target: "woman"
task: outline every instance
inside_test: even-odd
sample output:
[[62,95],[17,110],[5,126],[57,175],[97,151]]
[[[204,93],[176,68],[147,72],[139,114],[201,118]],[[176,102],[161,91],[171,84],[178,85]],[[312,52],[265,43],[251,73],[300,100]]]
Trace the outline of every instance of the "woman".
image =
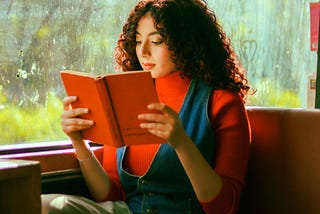
[[95,121],[79,119],[78,116],[88,113],[89,109],[70,109],[70,104],[75,101],[75,97],[64,98],[64,111],[62,115],[62,127],[73,143],[85,180],[94,200],[102,203],[95,203],[86,199],[70,196],[44,196],[46,202],[51,201],[50,209],[57,210],[62,205],[56,202],[64,201],[63,210],[72,209],[99,213],[109,213],[111,205],[115,214],[120,208],[135,213],[236,213],[238,206],[241,192],[243,188],[249,151],[250,133],[248,121],[244,105],[244,101],[249,89],[246,79],[228,39],[218,22],[214,12],[208,9],[204,1],[200,0],[142,0],[131,12],[119,38],[115,52],[117,68],[122,71],[139,70],[151,71],[160,102],[151,104],[146,108],[159,111],[159,113],[149,113],[137,115],[141,122],[141,127],[166,140],[167,144],[160,145],[156,144],[118,148],[104,147],[104,158],[101,166],[81,137],[79,131],[91,127]]

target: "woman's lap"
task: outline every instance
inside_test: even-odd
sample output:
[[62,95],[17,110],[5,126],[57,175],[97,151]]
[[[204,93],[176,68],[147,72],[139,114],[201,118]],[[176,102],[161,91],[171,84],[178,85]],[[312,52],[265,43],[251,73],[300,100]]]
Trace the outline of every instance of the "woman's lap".
[[41,196],[42,200],[42,214],[47,213],[54,214],[63,213],[86,214],[116,214],[120,213],[122,214],[131,213],[129,209],[126,204],[122,201],[113,202],[109,201],[98,203],[83,197],[79,196],[59,194],[45,194]]

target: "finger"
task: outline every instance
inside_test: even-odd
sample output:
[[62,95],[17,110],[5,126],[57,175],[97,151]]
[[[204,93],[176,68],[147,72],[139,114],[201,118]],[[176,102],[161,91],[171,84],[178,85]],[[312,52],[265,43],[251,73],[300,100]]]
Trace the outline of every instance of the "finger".
[[77,100],[77,97],[75,96],[67,96],[69,97],[65,97],[63,100],[63,108],[64,110],[68,110],[70,109],[70,105]]
[[166,105],[162,103],[153,103],[151,104],[150,104],[146,107],[150,110],[154,110],[163,111],[164,110]]
[[81,116],[89,113],[89,109],[85,108],[77,108],[75,109],[65,110],[62,114],[62,118],[73,118]]
[[170,128],[167,124],[161,123],[141,123],[140,126],[142,128],[152,130],[156,130],[165,131],[170,129]]
[[165,117],[161,114],[154,114],[151,113],[147,114],[142,114],[138,115],[138,119],[147,121],[151,121],[160,123],[164,123],[165,121]]
[[75,119],[62,120],[61,123],[63,131],[68,135],[73,133],[77,131],[81,131],[90,128],[94,124],[93,121],[81,119],[79,119],[73,118]]
[[168,132],[166,131],[160,130],[148,129],[149,132],[154,135],[167,140],[168,136]]
[[156,110],[164,112],[162,113],[167,113],[173,115],[177,114],[176,113],[175,111],[168,106],[162,103],[153,103],[149,105],[146,107],[150,110]]
[[65,132],[67,134],[71,134],[76,132],[80,132],[88,129],[92,126],[82,126],[78,125],[80,126],[62,126],[63,132]]
[[78,131],[80,131],[90,128],[90,126],[80,125],[76,125],[78,126],[63,126],[62,128],[65,133],[68,134]]
[[61,125],[64,126],[85,126],[85,127],[94,125],[94,121],[90,120],[75,118],[71,118],[69,119],[65,119],[61,121]]

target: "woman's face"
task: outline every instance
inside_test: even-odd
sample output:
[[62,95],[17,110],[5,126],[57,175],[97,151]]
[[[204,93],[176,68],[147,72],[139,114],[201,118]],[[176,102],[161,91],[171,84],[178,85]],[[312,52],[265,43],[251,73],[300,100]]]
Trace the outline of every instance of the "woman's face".
[[143,70],[147,71],[151,71],[152,77],[155,78],[162,77],[166,75],[176,71],[176,66],[172,61],[170,56],[170,52],[167,46],[164,42],[162,37],[154,26],[153,17],[148,13],[139,20],[136,32],[136,53]]

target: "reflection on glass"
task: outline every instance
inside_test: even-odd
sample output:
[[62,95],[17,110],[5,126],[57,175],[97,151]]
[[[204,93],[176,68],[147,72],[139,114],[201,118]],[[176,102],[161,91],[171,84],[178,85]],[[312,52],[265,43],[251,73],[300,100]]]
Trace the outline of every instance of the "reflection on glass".
[[[113,51],[116,40],[129,11],[138,0],[118,1],[109,0],[83,1],[78,0],[48,1],[29,0],[19,1],[2,0],[0,6],[0,140],[0,144],[57,140],[66,138],[60,127],[61,101],[65,94],[59,75],[59,70],[70,69],[99,74],[113,71]],[[289,0],[273,1],[242,0],[238,1],[227,0],[219,1],[207,0],[209,6],[214,9],[229,36],[243,64],[248,71],[248,77],[252,85],[259,91],[248,101],[248,105],[280,106],[291,107],[306,107],[307,82],[309,74],[316,70],[316,52],[311,52],[309,44],[309,0],[298,0],[293,3]]]

